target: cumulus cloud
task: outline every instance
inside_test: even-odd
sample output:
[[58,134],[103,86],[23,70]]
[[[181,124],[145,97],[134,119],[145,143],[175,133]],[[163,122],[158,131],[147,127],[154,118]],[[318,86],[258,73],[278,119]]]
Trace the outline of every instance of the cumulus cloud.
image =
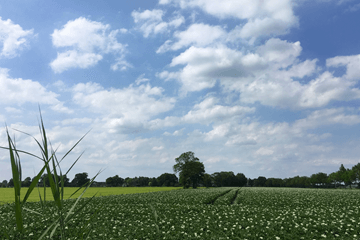
[[360,124],[360,116],[354,112],[352,113],[344,108],[332,108],[330,109],[324,109],[315,111],[310,114],[307,118],[298,120],[293,124],[294,128],[303,129],[310,129],[325,126],[337,124],[351,125]]
[[246,107],[240,106],[224,106],[216,104],[218,102],[218,98],[210,97],[200,103],[195,105],[192,110],[188,112],[185,116],[182,117],[182,121],[188,123],[198,123],[209,124],[213,122],[217,122],[230,119],[236,116],[243,116],[243,115],[255,112],[255,108]]
[[[354,109],[336,108],[317,110],[309,113],[307,117],[294,121],[292,124],[284,122],[262,124],[256,121],[254,121],[247,123],[239,123],[235,121],[231,121],[214,124],[211,131],[203,133],[203,139],[206,141],[213,141],[219,139],[223,139],[227,145],[238,145],[251,144],[263,146],[266,146],[274,144],[285,144],[288,146],[294,141],[299,141],[302,137],[305,142],[309,139],[316,140],[327,138],[332,134],[307,134],[312,130],[322,126],[340,125],[347,125],[352,126],[360,123],[360,116]],[[263,148],[260,152],[264,153],[264,147],[259,148]],[[288,149],[292,149],[293,147],[287,147]]]
[[92,112],[100,113],[104,120],[109,131],[117,131],[130,133],[143,130],[146,122],[152,117],[164,112],[168,111],[174,107],[175,99],[163,96],[163,89],[158,87],[151,87],[150,84],[135,86],[131,85],[127,88],[119,89],[114,88],[107,90],[95,83],[82,83],[74,86],[73,89],[73,100],[78,104],[84,107],[91,109]]
[[[356,80],[360,79],[360,72],[358,68],[360,61],[359,55],[351,56],[341,56],[329,59],[326,63],[327,67],[338,67],[345,66],[347,70],[345,76],[335,77],[330,71],[322,71],[317,65],[317,59],[301,61],[299,59],[302,49],[300,42],[291,43],[277,38],[271,38],[262,45],[257,47],[253,53],[249,52],[245,54],[239,51],[231,49],[225,46],[207,47],[191,47],[179,55],[173,58],[170,67],[185,65],[182,69],[175,72],[163,71],[157,75],[161,78],[167,80],[175,79],[182,83],[182,92],[198,91],[215,86],[216,81],[220,81],[221,85],[229,92],[236,91],[240,92],[240,100],[244,103],[253,103],[258,102],[264,105],[278,107],[295,109],[320,107],[325,106],[332,101],[348,101],[360,98],[360,90],[355,88]],[[305,77],[310,77],[316,74],[319,74],[311,80],[299,81]]]
[[360,67],[359,69],[360,63],[360,53],[359,55],[345,56],[339,56],[332,58],[330,58],[326,60],[326,66],[329,67],[337,67],[346,66],[346,73],[344,77],[351,80],[360,80]]
[[176,43],[171,44],[171,40],[166,41],[157,51],[157,53],[163,53],[169,50],[176,50],[180,49],[184,47],[193,46],[202,47],[211,44],[215,41],[226,36],[226,32],[219,26],[212,26],[205,24],[199,23],[197,24],[192,24],[187,30],[180,32],[175,32],[173,37],[177,39]]
[[306,84],[301,84],[300,82],[287,78],[279,78],[276,74],[272,75],[270,74],[259,77],[248,84],[244,84],[240,86],[241,95],[240,98],[242,102],[249,103],[259,102],[264,105],[273,106],[278,106],[284,108],[290,108],[294,109],[303,108],[310,108],[326,106],[329,102],[334,100],[341,101],[346,100],[346,101],[360,98],[360,90],[352,87],[355,85],[351,82],[345,81],[341,78],[335,77],[329,72],[323,72],[320,76]]
[[299,41],[294,43],[290,43],[286,41],[276,38],[272,38],[267,40],[265,44],[257,48],[256,52],[268,62],[275,63],[275,67],[280,68],[285,68],[291,65],[296,61],[302,50],[302,48]]
[[[43,104],[50,105],[53,110],[56,111],[70,113],[73,111],[62,105],[64,104],[58,100],[59,95],[53,92],[49,91],[43,86],[38,82],[30,80],[26,80],[19,78],[14,79],[9,76],[9,69],[0,68],[0,104],[13,105],[21,105],[27,103]],[[13,108],[9,108],[10,111]]]
[[236,18],[242,20],[246,20],[247,22],[233,29],[230,39],[234,41],[238,38],[256,38],[260,36],[277,35],[283,34],[287,32],[289,28],[293,27],[298,25],[298,19],[294,14],[292,8],[292,2],[288,0],[271,1],[253,0],[240,1],[226,0],[222,1],[212,0],[170,0],[166,1],[160,1],[159,4],[168,4],[173,3],[178,5],[182,8],[199,8],[205,12],[221,19],[230,18]]
[[167,80],[176,77],[182,84],[183,91],[199,91],[205,88],[210,88],[214,86],[218,78],[223,76],[228,77],[234,77],[248,74],[249,70],[250,69],[257,64],[254,63],[262,60],[255,56],[250,56],[242,61],[241,57],[242,53],[223,46],[216,48],[209,47],[207,48],[198,48],[193,46],[173,59],[170,65],[173,67],[177,65],[186,65],[183,69],[176,73],[163,72],[158,75]]
[[[339,148],[330,141],[331,134],[319,132],[319,127],[326,127],[325,131],[333,131],[329,126],[336,127],[340,125],[354,126],[360,124],[360,117],[357,109],[351,108],[332,108],[310,112],[307,117],[297,120],[292,123],[284,122],[277,122],[262,123],[255,121],[243,122],[231,121],[215,123],[210,131],[197,133],[199,142],[205,142],[204,146],[222,146],[227,149],[240,149],[242,160],[236,161],[241,163],[241,167],[248,165],[273,166],[275,164],[283,166],[292,171],[295,165],[301,167],[304,162],[315,165],[317,159],[328,159],[330,164],[332,159],[344,154],[335,151]],[[231,153],[227,159],[231,159],[230,156],[235,157]],[[323,141],[325,138],[330,140]],[[222,164],[226,164],[225,160]]]
[[[236,119],[255,112],[255,108],[246,107],[242,106],[225,106],[217,104],[219,101],[219,99],[212,97],[208,97],[198,104],[195,104],[193,108],[186,114],[180,117],[169,116],[163,119],[157,119],[149,121],[149,125],[151,129],[156,129],[164,127],[169,127],[178,125],[183,124],[191,124],[198,123],[208,125],[214,123],[224,122]],[[163,133],[168,136],[173,135],[175,136],[183,131],[183,129],[179,131],[176,131],[172,134],[167,132]]]
[[143,35],[146,39],[151,34],[157,34],[166,32],[169,28],[177,28],[185,22],[185,21],[184,17],[180,15],[176,15],[173,19],[168,22],[163,21],[163,14],[164,16],[165,12],[159,9],[156,9],[152,10],[146,10],[142,12],[141,12],[134,10],[131,14],[133,18],[135,23],[139,26],[140,31],[143,32]]
[[270,39],[264,45],[259,47],[255,53],[244,54],[239,51],[231,49],[225,46],[209,47],[202,48],[193,46],[173,59],[170,66],[182,65],[186,65],[183,69],[175,73],[170,73],[165,71],[159,74],[159,77],[168,80],[172,78],[178,79],[183,85],[184,91],[198,91],[207,88],[213,87],[218,79],[235,79],[258,75],[262,73],[267,69],[273,69],[284,68],[294,63],[301,52],[301,47],[299,42],[291,43],[278,39]]
[[62,48],[65,50],[58,53],[56,59],[50,63],[51,67],[57,74],[72,68],[88,68],[93,66],[103,59],[103,55],[111,53],[116,57],[116,61],[111,67],[112,70],[125,70],[132,66],[124,60],[124,55],[126,46],[118,42],[116,38],[118,33],[124,31],[118,30],[114,30],[110,31],[110,25],[94,21],[81,17],[80,18],[67,22],[62,29],[55,29],[51,36],[53,44],[56,48]]
[[29,39],[35,36],[33,29],[29,30],[23,30],[21,26],[13,23],[10,19],[4,20],[0,17],[0,46],[1,48],[0,57],[7,58],[13,58],[19,55],[19,51],[28,46]]

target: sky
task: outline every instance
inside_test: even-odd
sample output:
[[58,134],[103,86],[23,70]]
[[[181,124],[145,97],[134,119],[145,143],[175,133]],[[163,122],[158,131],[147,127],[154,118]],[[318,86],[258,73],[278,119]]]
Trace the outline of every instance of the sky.
[[[100,170],[104,170],[97,178],[98,182],[116,174],[123,178],[136,176],[157,177],[163,173],[172,173],[176,158],[185,152],[192,151],[204,164],[206,172],[232,171],[253,179],[259,176],[282,178],[310,175],[319,172],[331,173],[338,170],[341,164],[348,168],[360,162],[360,3],[354,0],[199,0],[77,1],[14,0],[0,2],[0,133],[0,146],[7,146],[5,125],[16,140],[17,148],[40,155],[35,140],[13,129],[29,133],[39,140],[39,105],[49,138],[60,159],[83,135],[90,131],[75,149],[61,162],[62,171],[66,172],[79,155],[85,152],[67,176],[71,179],[78,173],[87,172],[91,178]],[[32,177],[44,166],[40,160],[21,154],[23,177]],[[11,168],[8,151],[0,149],[0,180],[11,179]]]

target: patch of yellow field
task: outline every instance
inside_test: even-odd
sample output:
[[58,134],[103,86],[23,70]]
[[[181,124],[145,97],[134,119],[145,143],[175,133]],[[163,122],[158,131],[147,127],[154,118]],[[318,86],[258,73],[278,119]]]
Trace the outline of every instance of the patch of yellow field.
[[[98,196],[116,195],[125,194],[143,193],[148,192],[167,191],[181,189],[181,187],[90,187],[82,197],[92,197],[95,193],[97,197]],[[14,195],[14,188],[0,188],[0,204],[15,202]],[[34,202],[40,201],[38,189],[34,189],[27,201]],[[73,193],[79,188],[73,187],[65,187],[64,190],[64,199],[68,199],[72,193]],[[46,200],[53,200],[51,190],[50,188],[46,188]],[[21,201],[25,195],[28,188],[21,188]],[[77,192],[72,198],[77,198],[81,193],[83,189]],[[43,200],[44,192],[44,188],[39,188]]]

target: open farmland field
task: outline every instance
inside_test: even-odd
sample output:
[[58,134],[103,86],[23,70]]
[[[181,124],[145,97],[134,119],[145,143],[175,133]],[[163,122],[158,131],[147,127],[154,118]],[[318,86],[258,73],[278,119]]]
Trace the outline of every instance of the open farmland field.
[[[168,191],[178,189],[181,187],[115,187],[111,188],[97,187],[90,187],[86,192],[83,197],[91,197],[97,193],[96,197],[97,196],[104,196],[113,195],[128,194],[141,193],[163,191]],[[0,205],[6,203],[10,203],[14,202],[14,188],[0,188]],[[64,190],[64,199],[68,199],[71,195],[73,193],[79,188],[75,187],[65,187]],[[39,197],[39,193],[36,188],[31,194],[28,201],[33,202],[38,202],[40,198]],[[46,199],[53,199],[51,191],[51,188],[46,188]],[[25,195],[28,188],[24,187],[21,190],[21,196]],[[44,189],[40,187],[40,193],[43,199],[44,193]],[[77,192],[72,198],[76,198],[80,195],[81,191]]]
[[[212,189],[193,189],[108,196],[94,198],[84,211],[75,216],[67,227],[67,239],[80,239],[86,226],[90,230],[90,239],[326,239],[360,239],[360,191],[356,190],[295,189],[277,188],[214,188]],[[25,236],[29,239],[37,239],[40,235],[51,222],[54,207],[49,206],[46,210],[42,210],[40,203],[27,203],[27,208],[40,211],[41,215],[28,212],[24,212]],[[2,234],[6,231],[13,236],[15,229],[15,219],[13,211],[13,204],[0,205],[0,239],[5,238]],[[75,200],[68,200],[65,205],[70,205]]]

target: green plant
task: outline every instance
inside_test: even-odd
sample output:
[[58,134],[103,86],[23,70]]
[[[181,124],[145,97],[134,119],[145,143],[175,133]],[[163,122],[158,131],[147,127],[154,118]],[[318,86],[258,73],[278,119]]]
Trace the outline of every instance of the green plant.
[[[0,147],[3,149],[9,150],[14,185],[15,199],[14,209],[16,222],[16,229],[21,239],[24,227],[23,218],[23,209],[36,214],[42,215],[38,211],[30,210],[25,207],[26,202],[31,193],[38,184],[39,181],[45,170],[46,170],[52,192],[53,202],[56,206],[57,216],[52,223],[43,233],[40,238],[41,240],[51,229],[50,238],[54,236],[57,229],[60,228],[60,235],[61,239],[65,239],[65,226],[74,215],[75,214],[80,212],[92,199],[96,194],[82,205],[74,212],[77,205],[80,199],[95,179],[101,172],[101,170],[89,181],[81,187],[76,190],[70,197],[70,198],[84,187],[83,191],[68,211],[64,207],[64,176],[61,171],[60,164],[65,157],[73,150],[88,133],[87,133],[81,138],[76,143],[58,162],[56,155],[56,150],[54,151],[46,134],[40,108],[39,107],[40,117],[40,122],[39,127],[42,139],[41,143],[34,137],[27,133],[14,129],[17,131],[25,134],[31,137],[35,140],[41,151],[41,157],[35,155],[31,153],[17,149],[15,142],[10,136],[7,126],[6,125],[6,130],[8,142],[8,147]],[[43,161],[44,165],[31,184],[22,201],[20,196],[22,171],[19,153],[23,153],[39,159]],[[46,188],[44,184],[44,200],[42,200],[39,191],[39,194],[42,210],[45,210],[46,206]],[[67,171],[65,175],[70,171],[80,158],[82,154],[81,154]]]

